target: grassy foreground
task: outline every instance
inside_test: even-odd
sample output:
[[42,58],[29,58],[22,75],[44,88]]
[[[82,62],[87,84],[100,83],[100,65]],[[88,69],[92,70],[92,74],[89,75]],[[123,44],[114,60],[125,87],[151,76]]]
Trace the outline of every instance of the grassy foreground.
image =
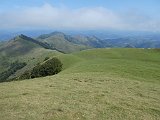
[[0,119],[5,120],[108,120],[159,120],[160,116],[160,51],[156,50],[127,49],[95,49],[93,50],[89,50],[67,55],[62,55],[58,56],[64,64],[64,70],[60,74],[43,78],[39,78],[30,80],[5,83],[0,83]]

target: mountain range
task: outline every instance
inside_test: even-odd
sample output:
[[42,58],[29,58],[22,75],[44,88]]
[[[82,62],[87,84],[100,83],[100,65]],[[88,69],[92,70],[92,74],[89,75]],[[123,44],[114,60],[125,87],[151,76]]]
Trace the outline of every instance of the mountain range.
[[112,48],[110,47],[116,48],[120,47],[125,48],[160,48],[160,43],[159,36],[147,38],[128,37],[122,38],[105,39],[101,39],[95,36],[91,35],[89,36],[80,34],[78,35],[68,35],[61,32],[53,32],[49,34],[43,34],[35,38],[32,38],[22,34],[15,37],[8,41],[6,41],[0,42],[0,73],[1,73],[8,69],[13,62],[18,60],[18,61],[27,63],[27,65],[20,70],[15,71],[15,73],[11,75],[8,79],[16,78],[18,76],[22,74],[26,71],[30,70],[37,64],[43,62],[46,57],[58,56],[59,55],[65,53],[65,54],[70,53],[76,52],[88,49],[97,48]]
[[[125,47],[144,48],[160,48],[160,34],[151,33],[145,34],[144,33],[140,35],[140,34],[130,35],[128,33],[128,36],[120,35],[116,35],[113,38],[114,34],[111,35],[107,34],[102,37],[102,35],[98,34],[98,33],[94,35],[94,34],[72,34],[71,35],[65,34],[61,32],[53,32],[49,34],[43,34],[36,38],[35,39],[41,42],[46,43],[55,48],[56,48],[61,51],[68,53],[72,52],[86,49],[91,48],[107,48],[105,47],[113,48],[120,47],[125,48]],[[63,45],[64,43],[66,45]],[[100,37],[97,37],[98,36]],[[104,37],[105,36],[107,37]],[[62,47],[63,46],[63,49]]]

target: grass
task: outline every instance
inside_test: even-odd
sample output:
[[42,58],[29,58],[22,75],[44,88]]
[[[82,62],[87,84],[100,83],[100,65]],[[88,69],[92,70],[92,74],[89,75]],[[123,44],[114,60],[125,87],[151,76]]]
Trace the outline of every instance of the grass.
[[[155,82],[159,83],[160,81],[160,60],[160,52],[156,50],[138,49],[93,49],[89,50],[76,53],[70,54],[72,55],[64,55],[59,57],[62,61],[64,64],[64,69],[62,73],[76,73],[95,72],[105,72],[105,74],[110,74],[110,75],[122,77],[131,79],[135,79],[145,81]],[[68,59],[68,58],[72,58],[73,59]]]
[[76,120],[158,120],[160,117],[160,85],[159,81],[160,67],[160,52],[156,50],[128,49],[94,49],[76,53],[63,55],[56,54],[64,65],[64,69],[61,73],[54,76],[50,76],[43,78],[5,83],[0,83],[0,118],[3,120],[21,120],[19,119],[28,120]]

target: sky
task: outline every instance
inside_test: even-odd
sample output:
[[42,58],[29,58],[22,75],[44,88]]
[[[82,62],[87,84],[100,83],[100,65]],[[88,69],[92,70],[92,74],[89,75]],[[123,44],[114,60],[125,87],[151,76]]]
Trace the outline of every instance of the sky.
[[75,29],[93,30],[110,29],[122,30],[155,31],[160,31],[160,0],[0,0],[0,30],[7,29],[70,29],[68,30]]

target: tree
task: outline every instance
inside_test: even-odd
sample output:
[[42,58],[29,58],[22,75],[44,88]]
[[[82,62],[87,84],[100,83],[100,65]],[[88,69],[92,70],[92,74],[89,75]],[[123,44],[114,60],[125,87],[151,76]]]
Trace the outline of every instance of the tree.
[[3,82],[10,81],[12,80],[7,80],[10,76],[14,74],[16,71],[21,69],[28,64],[24,63],[26,62],[21,63],[21,62],[16,61],[12,63],[11,62],[9,69],[1,73],[0,74],[0,82]]
[[48,60],[49,58],[50,57],[45,57],[44,61]]
[[57,74],[58,73],[62,70],[62,64],[60,60],[56,58],[51,58],[53,59],[50,59],[41,64],[38,65],[34,67],[31,71],[32,72],[27,72],[20,76],[19,79],[28,79],[32,78],[43,77]]

